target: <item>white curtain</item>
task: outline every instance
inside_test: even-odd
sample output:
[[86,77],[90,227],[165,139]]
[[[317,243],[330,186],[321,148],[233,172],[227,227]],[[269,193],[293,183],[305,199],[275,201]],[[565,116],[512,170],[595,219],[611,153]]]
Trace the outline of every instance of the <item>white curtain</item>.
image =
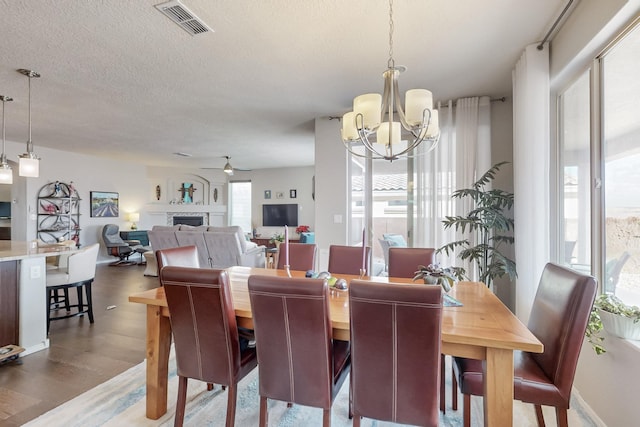
[[549,116],[550,112],[549,71],[548,44],[540,51],[533,44],[525,49],[512,74],[514,103],[513,108],[514,183],[515,257],[518,274],[516,285],[516,314],[525,324],[528,320],[531,306],[543,268],[550,258],[549,228],[550,214],[549,199],[550,137]]
[[[458,99],[455,104],[451,101],[438,107],[441,136],[437,148],[430,153],[416,158],[416,188],[420,189],[416,197],[416,206],[417,220],[415,226],[414,244],[418,247],[440,247],[445,244],[463,238],[461,234],[452,229],[445,230],[442,221],[446,216],[468,213],[470,207],[453,200],[450,196],[455,190],[468,187],[474,182],[476,177],[485,172],[491,165],[490,98],[486,96]],[[441,264],[447,266],[452,265],[461,266],[471,273],[468,265],[464,266],[455,256],[446,257],[443,253],[437,257]]]

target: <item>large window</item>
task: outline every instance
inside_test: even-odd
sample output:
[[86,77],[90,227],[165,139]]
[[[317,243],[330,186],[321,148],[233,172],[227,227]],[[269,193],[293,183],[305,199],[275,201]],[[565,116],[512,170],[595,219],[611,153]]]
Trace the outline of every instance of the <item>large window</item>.
[[241,226],[244,232],[248,233],[252,231],[251,211],[252,210],[251,197],[251,181],[231,181],[229,184],[229,225],[236,225]]
[[636,27],[618,42],[603,56],[601,62],[603,89],[603,115],[604,197],[604,251],[606,262],[604,269],[604,291],[616,294],[628,303],[640,305],[640,78],[640,27]]
[[623,299],[626,303],[640,305],[640,78],[640,26],[636,26],[622,36],[594,61],[593,66],[569,86],[559,97],[560,172],[560,197],[562,241],[558,242],[558,260],[580,270],[597,274],[603,292],[612,293]]

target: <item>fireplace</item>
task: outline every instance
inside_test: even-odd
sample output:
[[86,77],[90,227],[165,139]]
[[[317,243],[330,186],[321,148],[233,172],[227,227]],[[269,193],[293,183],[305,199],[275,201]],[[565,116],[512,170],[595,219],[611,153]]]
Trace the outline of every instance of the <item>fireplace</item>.
[[199,213],[177,212],[167,212],[167,225],[185,225],[194,226],[209,225],[208,217],[208,213]]
[[180,216],[174,216],[173,219],[173,224],[171,225],[180,225],[199,226],[203,225],[203,219],[202,217]]

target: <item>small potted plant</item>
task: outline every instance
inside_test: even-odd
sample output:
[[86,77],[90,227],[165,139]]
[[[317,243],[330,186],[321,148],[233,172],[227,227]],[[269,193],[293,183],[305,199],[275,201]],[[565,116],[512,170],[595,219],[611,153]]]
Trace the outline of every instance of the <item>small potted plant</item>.
[[275,244],[278,249],[279,247],[279,246],[284,240],[284,234],[280,233],[275,233],[269,241],[269,243],[274,244]]
[[614,295],[610,294],[603,294],[596,298],[593,307],[585,335],[592,346],[597,355],[607,352],[602,343],[604,339],[600,334],[603,328],[612,335],[631,340],[640,340],[640,308],[636,306],[631,306],[627,305]]
[[440,284],[445,292],[449,292],[454,284],[459,280],[464,279],[464,269],[457,267],[442,267],[438,264],[430,264],[426,266],[420,265],[418,270],[415,273],[413,280],[423,279],[425,284]]

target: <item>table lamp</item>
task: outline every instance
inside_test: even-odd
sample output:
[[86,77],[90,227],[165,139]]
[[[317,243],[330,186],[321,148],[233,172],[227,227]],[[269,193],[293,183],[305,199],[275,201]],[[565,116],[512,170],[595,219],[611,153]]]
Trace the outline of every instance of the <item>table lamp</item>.
[[137,224],[135,224],[139,221],[140,217],[140,215],[138,212],[134,212],[129,214],[129,219],[131,222],[131,230],[136,230],[137,228]]

